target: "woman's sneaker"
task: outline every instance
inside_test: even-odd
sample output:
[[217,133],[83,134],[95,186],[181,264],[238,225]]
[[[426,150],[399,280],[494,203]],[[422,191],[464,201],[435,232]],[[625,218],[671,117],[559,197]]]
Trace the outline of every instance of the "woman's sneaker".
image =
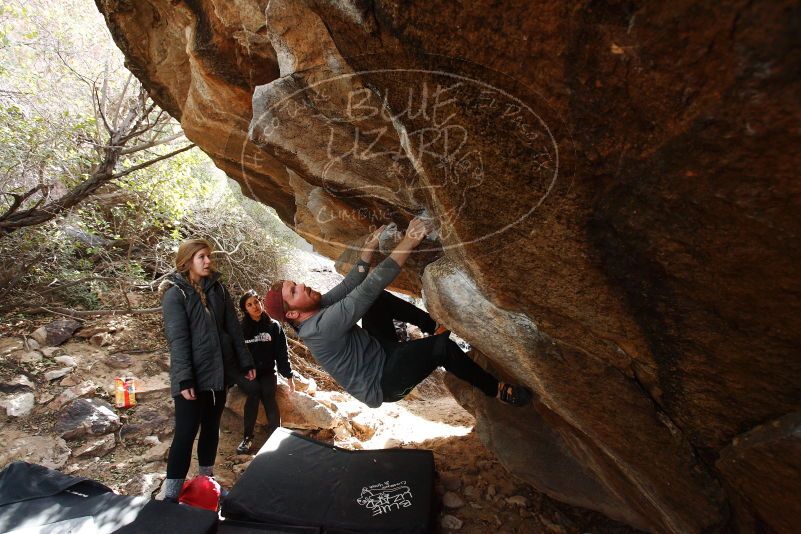
[[500,382],[498,388],[498,393],[497,398],[506,403],[516,407],[521,407],[530,403],[532,398],[532,394],[530,390],[524,386],[515,385],[506,383]]
[[250,437],[245,437],[239,445],[235,451],[239,454],[245,454],[250,452],[252,446],[253,438],[252,436]]

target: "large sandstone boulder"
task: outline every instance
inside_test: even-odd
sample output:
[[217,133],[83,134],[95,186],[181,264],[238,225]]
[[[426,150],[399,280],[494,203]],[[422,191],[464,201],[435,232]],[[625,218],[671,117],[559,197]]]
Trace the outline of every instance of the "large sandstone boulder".
[[[293,393],[285,383],[279,383],[276,392],[276,400],[278,404],[281,417],[281,423],[284,427],[300,429],[334,429],[345,425],[345,421],[327,406],[311,396],[298,390]],[[238,387],[229,390],[226,407],[241,416],[244,414],[244,407],[247,397]],[[264,409],[260,401],[257,423],[265,426],[268,422]]]
[[801,515],[801,424],[801,412],[796,412],[761,425],[734,439],[733,443],[721,451],[717,466],[726,476],[727,481],[736,488],[763,513],[764,520],[778,532],[791,532],[798,528],[797,520]]
[[[555,0],[533,5],[528,3],[269,0],[191,2],[96,0],[130,67],[161,105],[180,120],[187,135],[254,198],[275,207],[280,217],[327,255],[342,258],[340,268],[348,268],[370,228],[393,221],[401,228],[417,213],[432,216],[438,232],[408,264],[396,287],[415,294],[423,290],[432,314],[482,353],[497,374],[529,385],[538,397],[533,407],[514,411],[479,396],[466,403],[475,411],[481,438],[514,473],[560,500],[595,509],[651,531],[698,532],[763,522],[782,530],[797,510],[764,488],[782,486],[777,479],[794,468],[791,438],[766,438],[747,450],[722,453],[756,426],[801,410],[801,261],[799,205],[801,200],[798,106],[800,53],[794,3],[702,3],[698,2],[578,4]],[[726,462],[743,456],[736,469]],[[521,440],[540,447],[516,447]]]

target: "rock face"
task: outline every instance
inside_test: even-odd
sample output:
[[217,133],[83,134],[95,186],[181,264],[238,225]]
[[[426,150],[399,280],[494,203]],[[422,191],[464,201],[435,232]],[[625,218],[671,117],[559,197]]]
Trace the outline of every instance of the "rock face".
[[359,251],[347,247],[365,237],[372,226],[393,222],[403,229],[410,217],[424,212],[433,218],[438,232],[408,264],[396,286],[412,293],[423,288],[431,314],[477,348],[497,374],[528,384],[538,396],[532,407],[514,411],[468,391],[453,390],[476,414],[482,439],[513,472],[557,499],[594,509],[650,531],[699,532],[757,520],[782,531],[797,516],[798,491],[787,493],[794,506],[772,496],[767,487],[783,488],[778,479],[801,468],[793,433],[758,440],[746,449],[737,449],[758,425],[801,410],[801,278],[799,150],[798,100],[801,48],[797,39],[798,11],[792,2],[703,4],[684,0],[660,4],[547,2],[536,5],[375,0],[194,2],[96,0],[130,67],[161,105],[180,120],[187,135],[254,198],[268,204],[321,252],[349,264]]
[[[735,439],[733,443],[721,451],[717,466],[726,476],[727,481],[731,484],[759,509],[764,511],[763,520],[778,532],[790,532],[797,529],[797,520],[792,519],[801,517],[801,503],[798,497],[801,493],[801,466],[797,460],[801,455],[801,412],[797,412],[759,426]],[[765,484],[766,479],[771,481],[769,485]]]

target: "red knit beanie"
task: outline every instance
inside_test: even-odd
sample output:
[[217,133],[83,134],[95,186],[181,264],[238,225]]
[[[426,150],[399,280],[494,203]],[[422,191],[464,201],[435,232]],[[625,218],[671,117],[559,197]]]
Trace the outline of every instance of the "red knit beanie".
[[272,288],[265,294],[264,301],[264,306],[269,316],[274,319],[280,321],[285,321],[286,319],[284,308],[284,303],[281,289]]
[[217,512],[221,493],[221,487],[213,478],[203,475],[198,475],[184,484],[179,495],[178,501],[184,504]]

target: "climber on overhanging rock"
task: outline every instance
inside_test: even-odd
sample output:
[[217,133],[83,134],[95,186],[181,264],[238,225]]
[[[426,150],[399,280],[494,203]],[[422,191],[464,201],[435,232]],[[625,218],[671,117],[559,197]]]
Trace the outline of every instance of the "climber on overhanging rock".
[[[390,255],[370,272],[370,263],[384,226],[371,234],[366,241],[359,260],[341,283],[323,296],[305,285],[286,280],[275,282],[265,296],[265,307],[272,318],[291,322],[318,363],[352,396],[371,407],[400,400],[439,366],[491,396],[514,406],[523,406],[531,402],[531,393],[526,387],[500,382],[470,359],[446,333],[406,342],[396,342],[392,325],[392,318],[415,323],[422,322],[408,319],[415,315],[409,308],[421,311],[400,299],[392,300],[384,290],[398,275],[403,264],[426,235],[428,229],[420,218],[411,221],[403,238]],[[435,325],[432,320],[425,329],[431,332]],[[362,318],[363,329],[356,324]]]

